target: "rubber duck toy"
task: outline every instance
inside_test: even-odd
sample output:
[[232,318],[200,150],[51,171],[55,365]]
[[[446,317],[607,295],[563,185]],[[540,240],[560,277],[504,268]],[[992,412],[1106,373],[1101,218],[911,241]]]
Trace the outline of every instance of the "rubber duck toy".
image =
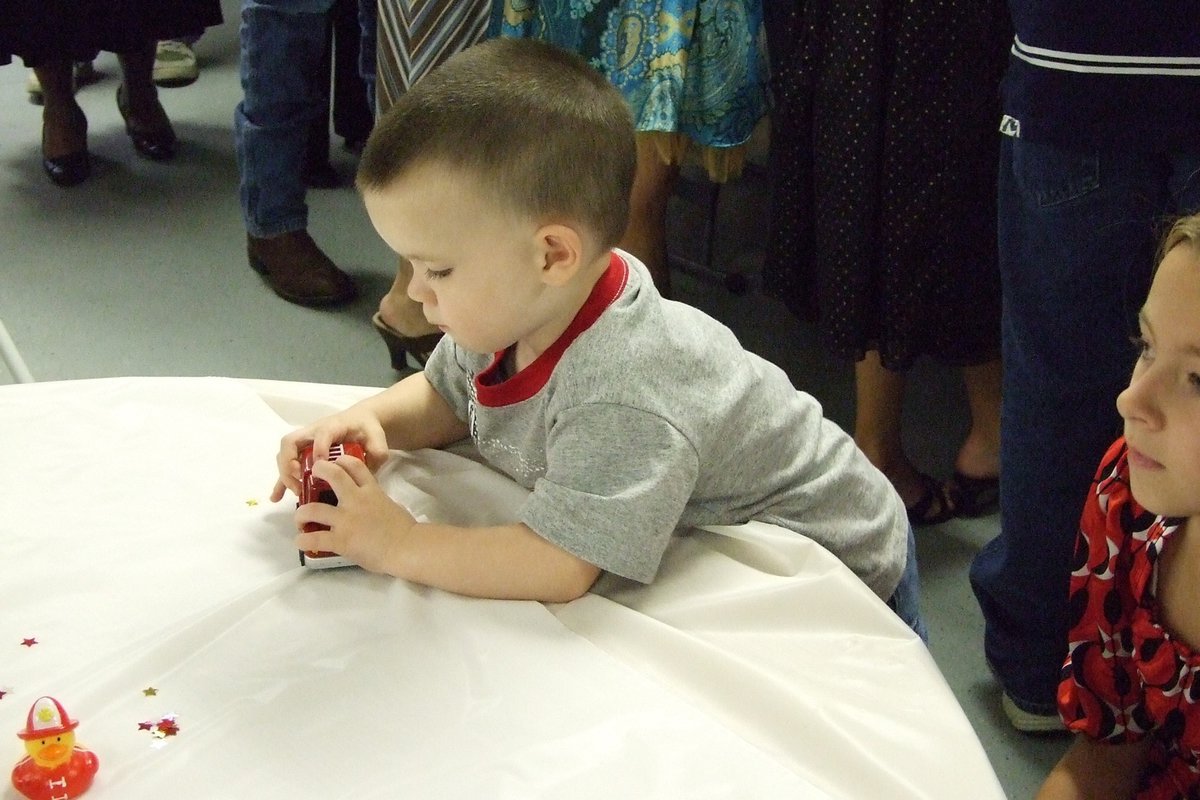
[[16,735],[24,741],[27,754],[12,771],[12,783],[20,793],[31,800],[68,800],[84,793],[91,785],[98,768],[98,759],[91,751],[75,745],[75,729],[79,723],[69,717],[62,705],[53,697],[42,697],[35,701],[28,714],[25,728]]

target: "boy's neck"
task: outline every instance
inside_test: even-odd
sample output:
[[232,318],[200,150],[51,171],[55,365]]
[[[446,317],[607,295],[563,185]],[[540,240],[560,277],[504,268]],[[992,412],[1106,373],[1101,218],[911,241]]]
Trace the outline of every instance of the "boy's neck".
[[577,316],[594,290],[597,283],[604,275],[610,264],[611,250],[604,250],[588,264],[580,269],[571,281],[566,285],[553,290],[560,295],[555,298],[555,307],[549,315],[546,323],[539,327],[535,336],[517,341],[506,354],[507,365],[513,375],[528,366],[560,338]]

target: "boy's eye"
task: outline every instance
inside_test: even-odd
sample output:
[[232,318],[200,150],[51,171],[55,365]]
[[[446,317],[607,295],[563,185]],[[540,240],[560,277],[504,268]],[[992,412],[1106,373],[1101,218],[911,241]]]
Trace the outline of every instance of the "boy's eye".
[[439,270],[427,269],[425,271],[425,276],[427,280],[434,280],[446,277],[452,272],[452,268],[447,268]]
[[1149,343],[1143,336],[1136,335],[1129,338],[1139,358],[1149,358],[1151,355],[1151,347]]
[[1200,374],[1194,373],[1189,373],[1187,377],[1189,384],[1195,391],[1200,392]]

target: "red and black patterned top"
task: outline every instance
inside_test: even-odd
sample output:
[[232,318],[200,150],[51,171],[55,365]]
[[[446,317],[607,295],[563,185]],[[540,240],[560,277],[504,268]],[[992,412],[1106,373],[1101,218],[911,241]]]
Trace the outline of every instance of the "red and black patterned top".
[[1069,651],[1058,692],[1059,711],[1070,730],[1110,743],[1132,742],[1151,736],[1149,763],[1136,795],[1137,800],[1167,800],[1171,798],[1200,798],[1200,683],[1200,655],[1162,627],[1156,593],[1156,565],[1165,543],[1183,520],[1156,516],[1140,507],[1132,497],[1128,479],[1127,449],[1123,437],[1113,444],[1101,463],[1083,512],[1070,577],[1070,618]]

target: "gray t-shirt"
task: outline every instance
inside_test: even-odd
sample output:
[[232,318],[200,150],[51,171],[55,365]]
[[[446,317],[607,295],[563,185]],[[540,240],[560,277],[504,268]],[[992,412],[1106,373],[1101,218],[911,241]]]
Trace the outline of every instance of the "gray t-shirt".
[[731,331],[697,309],[661,298],[641,262],[616,250],[609,268],[561,339],[521,372],[505,377],[503,357],[470,353],[445,336],[427,363],[424,375],[466,423],[483,458],[531,491],[518,519],[553,544],[607,571],[642,582],[652,581],[671,534],[690,526],[739,524],[753,519],[779,525],[809,537],[836,555],[884,600],[896,589],[905,563],[908,525],[903,503],[890,484],[841,429],[825,418],[815,398],[794,388],[782,369],[743,349]]

